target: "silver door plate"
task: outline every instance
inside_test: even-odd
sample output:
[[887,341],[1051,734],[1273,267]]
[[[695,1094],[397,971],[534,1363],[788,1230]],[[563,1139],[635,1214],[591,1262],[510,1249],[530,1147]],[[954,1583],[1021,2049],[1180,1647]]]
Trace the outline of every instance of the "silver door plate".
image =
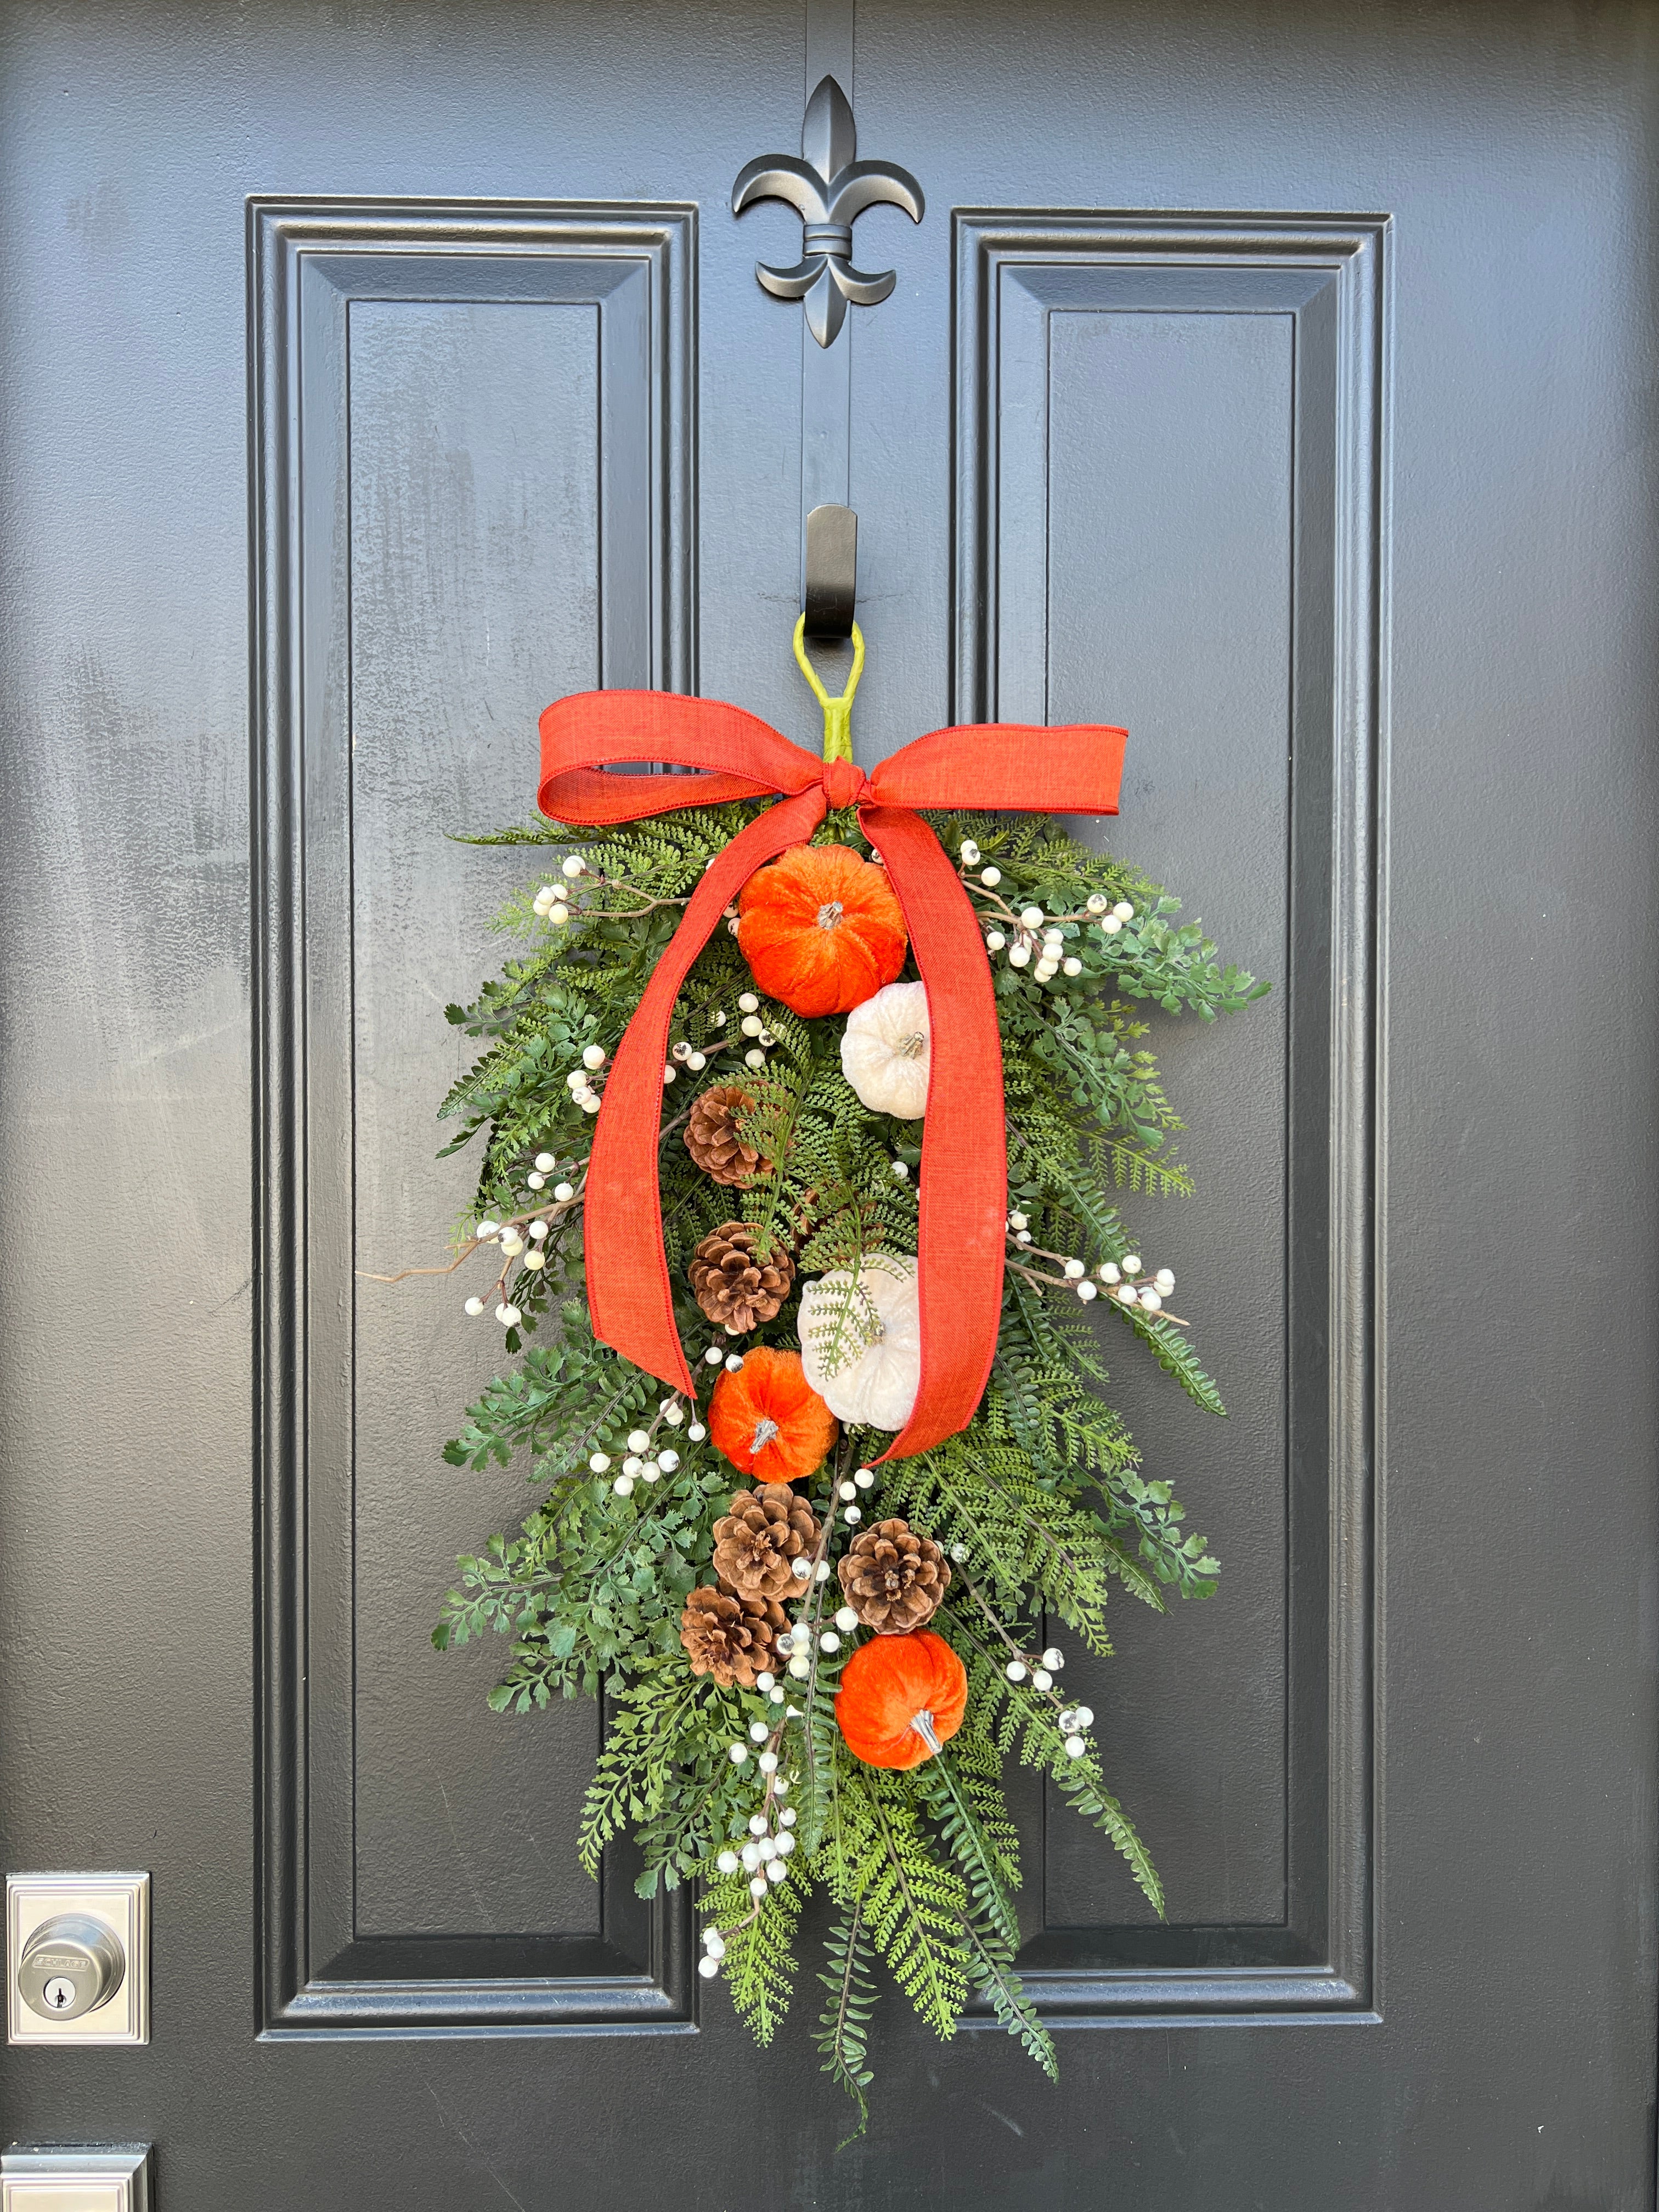
[[19,2145],[0,2154],[0,2212],[154,2212],[149,2149],[145,2146],[66,2147]]
[[[33,1873],[6,1875],[8,2041],[20,2045],[146,2045],[149,2039],[149,1964],[150,1878],[148,1873]],[[44,1923],[63,1914],[82,1915],[108,1927],[122,1948],[126,1965],[118,1986],[105,2002],[70,2020],[38,2014],[23,2001],[19,1984],[19,1969],[28,1937]],[[81,2212],[73,2200],[64,2200],[58,2212]],[[0,2212],[10,2212],[10,2200],[0,2203]]]

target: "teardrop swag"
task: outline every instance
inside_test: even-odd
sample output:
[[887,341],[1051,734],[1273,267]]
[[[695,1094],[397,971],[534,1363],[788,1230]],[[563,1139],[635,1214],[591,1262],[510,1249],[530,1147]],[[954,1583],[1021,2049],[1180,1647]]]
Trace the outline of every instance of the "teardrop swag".
[[[975,1991],[1051,2075],[1056,2057],[1015,1971],[1019,1855],[1000,1777],[1014,1750],[1112,1841],[1160,1913],[1162,1886],[1128,1816],[1107,1789],[1087,1708],[1066,1698],[1046,1619],[1102,1655],[1110,1581],[1150,1605],[1212,1594],[1218,1566],[1103,1398],[1102,1309],[1208,1411],[1222,1403],[1119,1212],[1117,1192],[1188,1188],[1138,1006],[1213,1018],[1267,988],[1228,967],[1158,885],[1063,832],[1042,810],[1115,811],[1121,731],[992,726],[933,732],[863,775],[853,763],[848,720],[864,647],[842,697],[823,691],[796,630],[795,653],[825,713],[819,763],[737,708],[658,694],[585,694],[544,715],[543,821],[483,839],[562,854],[507,910],[522,949],[459,1019],[485,1050],[440,1109],[483,1145],[475,1223],[450,1268],[485,1254],[495,1283],[467,1311],[493,1310],[514,1364],[471,1405],[447,1458],[475,1468],[523,1452],[545,1494],[519,1534],[465,1561],[434,1638],[441,1649],[494,1629],[513,1638],[514,1659],[490,1705],[513,1713],[603,1689],[616,1710],[584,1813],[583,1863],[630,1823],[646,1860],[641,1888],[694,1881],[706,1914],[702,1964],[766,2041],[789,1999],[796,1919],[815,1887],[830,1899],[823,2066],[864,2111],[867,2003],[878,1956],[932,2027],[946,2035]],[[650,757],[679,772],[613,779],[605,765]]]

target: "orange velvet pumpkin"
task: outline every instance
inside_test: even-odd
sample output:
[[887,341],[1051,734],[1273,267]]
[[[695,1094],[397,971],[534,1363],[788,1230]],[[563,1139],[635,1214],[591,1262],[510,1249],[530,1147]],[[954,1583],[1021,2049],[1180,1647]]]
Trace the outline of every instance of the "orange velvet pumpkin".
[[968,1690],[966,1668],[948,1643],[933,1630],[920,1630],[901,1634],[878,1636],[857,1649],[843,1668],[836,1700],[836,1717],[849,1749],[863,1762],[884,1768],[914,1769],[957,1731],[964,1715]]
[[713,1442],[736,1468],[763,1483],[786,1484],[803,1480],[817,1469],[838,1434],[838,1424],[823,1400],[806,1381],[799,1353],[759,1347],[745,1352],[740,1370],[721,1373],[712,1395],[708,1419]]
[[793,847],[750,879],[740,896],[738,939],[760,989],[805,1018],[848,1012],[897,977],[905,960],[908,942],[902,913],[885,873],[844,846]]

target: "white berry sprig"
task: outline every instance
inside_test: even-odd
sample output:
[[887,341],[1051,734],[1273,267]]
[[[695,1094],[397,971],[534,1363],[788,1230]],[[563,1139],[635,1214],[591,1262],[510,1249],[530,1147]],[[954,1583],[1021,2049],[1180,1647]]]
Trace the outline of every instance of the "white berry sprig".
[[751,990],[744,990],[738,997],[739,1036],[732,1041],[743,1048],[744,1066],[753,1071],[762,1071],[768,1064],[768,1054],[779,1042],[777,1036],[767,1022],[761,998]]
[[[588,1168],[585,1159],[562,1161],[553,1152],[538,1152],[524,1174],[525,1192],[537,1202],[500,1220],[488,1215],[479,1219],[452,1261],[441,1265],[407,1267],[391,1274],[356,1270],[361,1279],[392,1285],[412,1277],[451,1275],[482,1249],[500,1249],[503,1262],[491,1294],[471,1296],[464,1304],[466,1316],[476,1318],[494,1306],[496,1320],[510,1330],[523,1320],[523,1311],[509,1286],[514,1261],[520,1262],[519,1288],[524,1290],[526,1275],[538,1278],[549,1262],[548,1241],[556,1229],[568,1224],[582,1202]],[[573,1103],[586,1115],[598,1115],[609,1054],[596,1041],[584,1048],[577,1063],[563,1079]],[[714,1041],[699,1052],[684,1040],[672,1046],[673,1057],[665,1066],[665,1085],[673,1082],[679,1065],[698,1073],[736,1040]],[[690,1105],[661,1127],[659,1142],[667,1140],[690,1118]]]
[[[1161,1317],[1181,1328],[1190,1326],[1185,1319],[1166,1310],[1165,1302],[1175,1289],[1175,1275],[1166,1267],[1146,1273],[1138,1254],[1127,1254],[1121,1262],[1103,1261],[1091,1274],[1084,1259],[1035,1247],[1025,1213],[1015,1209],[1008,1217],[1007,1240],[1015,1250],[1007,1263],[1011,1270],[1042,1290],[1051,1286],[1070,1291],[1086,1304],[1102,1295],[1120,1305]],[[1060,1272],[1050,1274],[1029,1264],[1033,1258],[1051,1261]]]
[[770,1704],[785,1709],[771,1727],[759,1718],[749,1724],[750,1743],[734,1739],[727,1754],[736,1766],[747,1764],[751,1743],[760,1747],[756,1763],[765,1780],[760,1808],[748,1820],[748,1837],[735,1849],[729,1845],[714,1858],[716,1872],[729,1877],[742,1869],[749,1874],[750,1911],[725,1929],[713,1924],[703,1931],[704,1955],[698,1972],[708,1979],[719,1972],[728,1940],[757,1918],[769,1890],[786,1878],[787,1859],[794,1847],[794,1810],[780,1803],[790,1790],[781,1748],[790,1721],[807,1719],[817,1692],[819,1668],[826,1659],[837,1667],[850,1607],[839,1608],[835,1629],[823,1626],[823,1613],[831,1572],[830,1557],[838,1505],[845,1505],[848,1520],[858,1518],[859,1508],[851,1501],[874,1483],[872,1471],[862,1467],[848,1480],[845,1451],[832,1475],[830,1494],[814,1549],[792,1563],[800,1591],[789,1601],[801,1604],[801,1614],[777,1644],[803,1706],[788,1704],[787,1689],[768,1671],[757,1676],[756,1686]]
[[1053,1678],[1065,1667],[1065,1655],[1058,1646],[1048,1646],[1038,1656],[1024,1650],[969,1577],[963,1572],[959,1579],[996,1638],[1009,1655],[1001,1670],[1011,1683],[1037,1696],[1052,1707],[1067,1758],[1080,1759],[1090,1750],[1085,1733],[1094,1720],[1093,1711],[1085,1705],[1064,1705]]
[[[499,1249],[504,1261],[495,1286],[498,1319],[511,1328],[522,1316],[508,1298],[508,1279],[516,1260],[534,1274],[546,1265],[544,1244],[554,1226],[562,1223],[580,1205],[586,1178],[586,1163],[574,1163],[564,1171],[554,1153],[538,1153],[530,1176],[541,1178],[533,1188],[544,1188],[550,1176],[559,1176],[550,1200],[500,1222],[487,1216],[477,1222],[453,1261],[444,1265],[408,1267],[390,1275],[357,1269],[361,1279],[392,1285],[412,1277],[451,1275],[482,1249]],[[485,1310],[487,1300],[477,1296],[467,1299],[465,1310],[474,1318]]]
[[629,906],[614,903],[614,894],[629,895],[632,888],[594,867],[580,853],[572,853],[561,863],[562,881],[544,883],[533,896],[532,909],[537,917],[559,930],[591,915],[609,919],[634,919],[665,907],[684,908],[689,902],[690,894],[637,900]]
[[[684,1426],[685,1442],[699,1444],[708,1435],[694,1401],[690,1407],[691,1419],[688,1426],[686,1405],[677,1393],[660,1399],[656,1413],[647,1427],[632,1427],[624,1436],[601,1442],[588,1457],[589,1468],[615,1495],[625,1498],[632,1494],[637,1482],[653,1486],[663,1476],[674,1474],[683,1464],[678,1434]],[[610,1471],[621,1461],[614,1478]]]
[[1082,973],[1084,962],[1074,946],[1080,929],[1095,923],[1108,938],[1115,936],[1135,917],[1136,908],[1127,898],[1112,903],[1103,893],[1091,894],[1082,908],[1052,916],[1035,903],[1016,909],[1001,893],[1002,871],[994,864],[980,867],[981,852],[975,840],[964,839],[959,849],[958,874],[970,895],[995,924],[986,936],[987,951],[993,954],[1006,952],[1008,966],[1018,969],[1030,967],[1035,981],[1046,983],[1060,974],[1072,979]]

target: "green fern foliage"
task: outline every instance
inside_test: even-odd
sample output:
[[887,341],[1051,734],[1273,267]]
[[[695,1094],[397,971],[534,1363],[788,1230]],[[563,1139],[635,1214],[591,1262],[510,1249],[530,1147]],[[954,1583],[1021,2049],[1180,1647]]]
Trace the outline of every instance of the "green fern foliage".
[[[576,1839],[588,1873],[623,1835],[638,1848],[641,1892],[691,1883],[703,1923],[702,1972],[767,2044],[791,2002],[803,1906],[824,1893],[817,2043],[825,2072],[866,2121],[870,2023],[884,1984],[894,1984],[936,2035],[951,2037],[968,2007],[988,2012],[1054,2077],[1055,2046],[1018,1974],[1020,1846],[1003,1791],[1009,1761],[1041,1770],[1054,1800],[1094,1826],[1160,1914],[1164,1891],[1146,1847],[1106,1779],[1086,1707],[1065,1697],[1051,1638],[1108,1658],[1113,1586],[1155,1611],[1214,1592],[1219,1567],[1165,1479],[1146,1468],[1109,1395],[1108,1360],[1155,1361],[1202,1409],[1220,1415],[1222,1399],[1139,1247],[1155,1242],[1157,1206],[1192,1189],[1146,1017],[1236,1012],[1267,988],[1228,965],[1163,889],[1043,819],[930,814],[983,926],[1002,1039],[1011,1206],[1001,1325],[991,1380],[970,1425],[927,1451],[878,1467],[890,1434],[854,1428],[803,1488],[823,1530],[805,1580],[787,1600],[790,1644],[751,1682],[693,1672],[680,1630],[688,1600],[714,1580],[713,1527],[743,1483],[707,1435],[706,1395],[733,1347],[698,1308],[686,1271],[701,1239],[738,1219],[763,1258],[793,1261],[795,1288],[828,1275],[808,1348],[833,1368],[874,1342],[882,1325],[868,1286],[917,1252],[921,1127],[866,1108],[842,1066],[840,1018],[806,1020],[757,991],[732,928],[717,927],[675,1006],[657,1162],[676,1320],[700,1388],[688,1401],[596,1340],[586,1302],[581,1193],[606,1067],[704,870],[757,811],[745,804],[693,810],[581,837],[541,821],[476,841],[520,848],[535,869],[498,919],[512,949],[501,975],[448,1018],[477,1042],[478,1058],[440,1104],[449,1150],[477,1149],[477,1195],[455,1242],[477,1311],[495,1310],[504,1358],[468,1405],[445,1456],[465,1474],[520,1465],[535,1492],[521,1526],[461,1560],[433,1636],[440,1649],[495,1635],[508,1655],[490,1707],[529,1717],[556,1698],[602,1697],[607,1726]],[[951,1574],[933,1626],[964,1663],[969,1701],[959,1729],[912,1770],[875,1767],[854,1756],[836,1720],[840,1673],[865,1632],[848,1629],[835,1570],[860,1515],[902,1522],[940,1547]],[[746,1186],[712,1181],[684,1141],[693,1100],[718,1085],[739,1093],[738,1133],[760,1164]],[[800,1349],[796,1297],[741,1343]],[[871,856],[854,815],[833,813],[817,836]]]
[[836,1915],[823,1945],[824,1968],[818,1978],[829,1993],[816,2038],[825,2072],[856,2105],[860,2120],[854,2135],[864,2134],[868,2118],[865,2091],[873,2077],[866,2063],[868,2024],[878,1997],[872,1969],[872,1947],[861,1899],[857,1898]]

